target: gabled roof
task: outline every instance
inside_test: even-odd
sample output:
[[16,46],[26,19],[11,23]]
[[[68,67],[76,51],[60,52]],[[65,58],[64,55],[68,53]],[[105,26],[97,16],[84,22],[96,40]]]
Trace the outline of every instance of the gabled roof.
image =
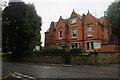
[[84,13],[82,16],[82,20],[83,22],[86,17],[86,15]]
[[[63,17],[61,15],[59,20],[61,19],[64,23],[66,27],[67,25],[68,27],[68,24],[69,18],[65,19],[61,18]],[[59,21],[57,22],[55,23],[56,27]]]
[[[73,11],[70,18],[80,17],[78,18],[82,19],[82,16],[75,12],[73,8]],[[77,16],[72,16],[74,14]]]
[[56,27],[57,23],[58,22],[54,22],[55,27]]
[[87,15],[90,14],[97,23],[98,21],[98,24],[102,25],[103,27],[104,25],[100,23],[99,19],[98,19],[90,13],[88,11]]
[[104,19],[104,17],[100,17],[102,18],[99,18],[99,22],[102,24],[104,24],[105,17]]
[[69,18],[67,19],[63,19],[64,22],[67,27],[68,25]]
[[[53,29],[56,30],[56,26],[58,22],[50,22],[55,25],[51,28],[55,28]],[[50,27],[49,29],[44,33],[48,33],[50,31]]]
[[[104,17],[100,18],[99,19],[94,16],[90,13],[89,14],[89,10],[86,16],[84,13],[82,16],[78,14],[73,10],[72,14],[70,15],[72,15],[74,12],[76,16],[72,16],[70,18],[64,19],[63,20],[62,16],[60,16],[60,20],[61,18],[65,24],[65,26],[68,26],[68,23],[69,19],[77,17],[81,20],[84,21],[84,20],[88,14],[93,17],[93,18],[97,23],[98,21],[98,24],[104,27],[104,24],[102,22],[102,18],[104,21]],[[59,21],[57,22],[53,22],[54,26],[53,28],[56,30],[56,27]],[[50,28],[49,29],[44,33],[49,32]]]
[[45,33],[49,32],[49,29],[48,29]]
[[81,20],[82,18],[82,16],[78,14],[77,15]]

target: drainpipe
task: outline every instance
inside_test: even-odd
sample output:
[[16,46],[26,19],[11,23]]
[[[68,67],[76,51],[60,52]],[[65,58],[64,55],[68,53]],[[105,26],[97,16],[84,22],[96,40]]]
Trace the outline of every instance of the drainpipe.
[[82,33],[83,45],[83,49],[84,47],[84,21],[82,21]]

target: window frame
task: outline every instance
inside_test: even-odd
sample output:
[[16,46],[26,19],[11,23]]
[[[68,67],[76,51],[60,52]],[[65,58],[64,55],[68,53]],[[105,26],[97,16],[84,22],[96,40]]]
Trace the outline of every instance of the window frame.
[[89,42],[86,42],[86,50],[89,51],[90,50],[90,46]]
[[87,27],[87,36],[90,37],[92,36],[92,27],[93,26],[89,25]]
[[[78,47],[78,43],[71,43],[71,48],[71,49],[79,48]],[[72,46],[73,44],[74,46],[74,48]]]
[[[94,51],[94,42],[92,41],[87,41],[86,44],[86,51],[89,52]],[[88,48],[89,46],[89,50]]]
[[76,18],[73,18],[71,21],[72,24],[76,23]]
[[62,39],[62,29],[60,29],[59,32],[59,39]]
[[[72,39],[75,38],[77,38],[77,32],[76,28],[72,28]],[[75,34],[74,32],[75,30]]]

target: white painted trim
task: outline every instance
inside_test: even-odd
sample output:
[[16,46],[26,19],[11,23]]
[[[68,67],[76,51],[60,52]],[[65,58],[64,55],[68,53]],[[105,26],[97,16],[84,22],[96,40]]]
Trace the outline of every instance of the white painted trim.
[[[93,44],[94,44],[94,41],[87,41],[85,42],[85,46],[86,46],[86,52],[91,52],[95,50],[92,50],[91,42],[93,42]],[[89,42],[89,50],[87,50],[87,42]],[[94,46],[94,45],[93,46]]]

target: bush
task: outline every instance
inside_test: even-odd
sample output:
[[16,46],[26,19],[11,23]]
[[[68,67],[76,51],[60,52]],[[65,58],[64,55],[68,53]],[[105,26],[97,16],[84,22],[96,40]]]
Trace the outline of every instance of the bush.
[[49,49],[45,49],[43,52],[43,54],[58,54],[58,55],[66,53],[65,52],[65,50],[61,49],[57,49],[51,48]]
[[58,49],[62,50],[63,48],[59,46],[55,46],[50,49]]
[[72,54],[80,54],[84,53],[84,50],[81,48],[75,48],[73,49],[72,49],[69,51],[71,55]]

